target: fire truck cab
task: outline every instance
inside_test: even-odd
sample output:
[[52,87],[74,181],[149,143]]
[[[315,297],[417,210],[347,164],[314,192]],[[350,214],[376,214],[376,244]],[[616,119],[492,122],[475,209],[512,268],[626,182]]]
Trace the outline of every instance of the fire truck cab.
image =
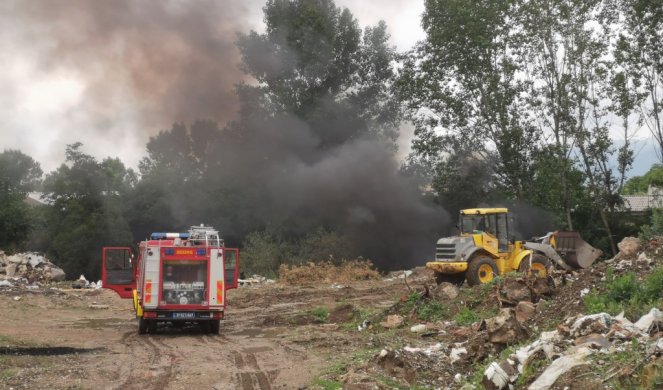
[[137,320],[139,334],[156,333],[158,323],[171,323],[175,325],[186,323],[198,323],[205,332],[218,334],[226,305],[226,291],[237,287],[239,271],[239,250],[235,248],[226,248],[216,229],[200,225],[191,227],[187,233],[153,233],[149,239],[139,243],[137,257],[130,247],[104,247],[102,259],[102,279],[103,287],[116,291],[122,298],[132,299]]

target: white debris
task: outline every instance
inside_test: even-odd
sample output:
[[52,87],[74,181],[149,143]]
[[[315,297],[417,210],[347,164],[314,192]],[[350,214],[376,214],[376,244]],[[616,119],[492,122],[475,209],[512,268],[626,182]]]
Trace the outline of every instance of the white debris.
[[609,314],[605,313],[594,314],[580,317],[581,318],[576,319],[572,326],[570,327],[571,335],[575,337],[579,336],[583,336],[589,333],[597,332],[599,328],[607,330],[613,319]]
[[525,366],[529,363],[529,359],[539,351],[543,351],[547,358],[551,360],[554,355],[554,347],[555,343],[561,342],[562,338],[557,330],[549,332],[543,332],[539,338],[539,339],[528,345],[520,348],[511,356],[519,362],[518,371],[522,373]]
[[427,348],[415,348],[407,346],[402,349],[405,351],[411,353],[419,353],[423,354],[427,356],[435,355],[439,355],[443,349],[443,345],[441,343],[437,343],[437,344],[431,346]]
[[13,299],[14,301],[18,301],[21,300],[21,296],[14,296]]
[[460,373],[456,373],[454,377],[454,381],[457,383],[460,383],[462,381],[463,377]]
[[579,365],[586,364],[586,359],[592,352],[589,348],[581,347],[576,350],[571,354],[563,356],[555,360],[528,388],[530,390],[548,390],[562,374]]
[[330,288],[335,289],[340,289],[345,288],[345,286],[341,284],[337,283],[335,283],[331,285]]
[[649,333],[651,329],[657,326],[663,325],[663,312],[656,308],[652,308],[649,313],[643,316],[634,324],[636,328],[644,332]]
[[409,270],[406,270],[402,272],[404,273],[398,277],[401,279],[403,279],[411,275],[412,275],[413,271]]
[[14,286],[10,281],[6,280],[0,280],[0,287],[14,287]]
[[358,326],[358,331],[362,331],[366,329],[367,329],[370,324],[370,322],[369,320],[365,320],[359,325]]
[[584,297],[585,295],[589,294],[590,290],[589,288],[585,288],[580,291],[580,297]]
[[414,333],[419,333],[423,332],[427,329],[425,324],[417,324],[419,325],[415,325],[410,328],[410,331]]
[[383,349],[382,349],[379,355],[380,358],[383,358],[387,356],[389,352],[387,351],[389,350]]
[[514,382],[517,378],[518,374],[517,371],[515,374],[507,372],[508,364],[501,365],[496,362],[493,362],[488,366],[484,372],[484,380],[487,380],[491,383],[498,389],[503,389],[507,387],[510,382]]
[[467,354],[467,349],[463,347],[459,348],[453,348],[450,353],[449,357],[452,364],[460,360],[461,360],[461,355],[463,355]]

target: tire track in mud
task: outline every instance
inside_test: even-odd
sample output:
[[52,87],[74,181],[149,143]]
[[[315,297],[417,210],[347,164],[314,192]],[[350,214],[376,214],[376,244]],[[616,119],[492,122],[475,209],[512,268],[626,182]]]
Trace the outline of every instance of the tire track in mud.
[[[119,342],[123,347],[124,351],[120,352],[130,358],[127,363],[121,366],[118,373],[120,384],[114,387],[117,389],[147,388],[156,389],[163,389],[168,384],[175,373],[178,361],[181,361],[182,357],[180,353],[173,352],[173,347],[168,345],[156,335],[138,335],[135,330],[123,334]],[[149,370],[136,370],[137,367],[143,367]]]

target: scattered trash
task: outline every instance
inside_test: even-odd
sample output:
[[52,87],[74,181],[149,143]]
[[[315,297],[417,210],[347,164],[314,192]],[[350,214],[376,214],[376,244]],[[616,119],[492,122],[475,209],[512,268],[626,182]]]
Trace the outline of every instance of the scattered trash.
[[371,322],[369,320],[365,320],[359,325],[358,326],[358,331],[362,331],[366,329],[370,326]]
[[584,297],[585,295],[589,294],[590,290],[589,288],[585,288],[580,291],[580,297]]
[[14,301],[18,301],[21,300],[21,296],[14,296],[13,299]]
[[0,287],[14,287],[14,284],[13,284],[7,280],[0,280]]
[[407,346],[403,348],[403,350],[409,353],[419,353],[423,354],[427,356],[437,355],[441,354],[443,349],[443,345],[441,343],[437,343],[437,344],[431,346],[427,348],[414,348]]
[[656,308],[652,308],[649,313],[643,316],[635,323],[635,327],[648,334],[649,334],[652,329],[659,329],[663,328],[663,312]]
[[410,328],[410,331],[414,333],[420,333],[426,331],[426,329],[427,329],[425,324],[417,324],[419,325],[415,325]]
[[452,364],[462,359],[460,355],[467,355],[467,349],[463,347],[459,348],[453,348],[450,353],[449,357]]
[[555,381],[564,373],[579,365],[587,364],[586,359],[592,352],[589,348],[581,347],[576,350],[571,354],[563,356],[555,360],[528,388],[530,390],[547,390],[554,385]]
[[91,309],[109,309],[109,306],[107,305],[93,303],[87,306]]

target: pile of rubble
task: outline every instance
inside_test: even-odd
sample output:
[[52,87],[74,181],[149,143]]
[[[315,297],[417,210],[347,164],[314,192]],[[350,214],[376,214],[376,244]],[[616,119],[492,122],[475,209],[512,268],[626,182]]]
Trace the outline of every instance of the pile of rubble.
[[[663,312],[653,307],[650,312],[634,323],[625,318],[623,313],[614,317],[604,313],[569,318],[555,330],[550,332],[543,332],[537,340],[517,350],[504,361],[491,363],[485,370],[482,384],[487,389],[504,389],[515,382],[527,366],[540,353],[552,362],[534,382],[530,385],[529,389],[545,390],[551,388],[560,376],[579,365],[588,364],[587,359],[590,355],[601,353],[607,354],[625,350],[635,340],[646,347],[647,355],[643,358],[652,360],[647,365],[662,367],[663,343],[658,330],[663,329]],[[620,374],[618,369],[614,374]]]
[[64,280],[66,276],[64,271],[55,265],[46,258],[38,253],[30,252],[20,253],[12,255],[7,255],[2,251],[0,251],[0,279],[10,280],[17,279],[25,279],[31,284],[35,282],[43,282],[60,281]]

